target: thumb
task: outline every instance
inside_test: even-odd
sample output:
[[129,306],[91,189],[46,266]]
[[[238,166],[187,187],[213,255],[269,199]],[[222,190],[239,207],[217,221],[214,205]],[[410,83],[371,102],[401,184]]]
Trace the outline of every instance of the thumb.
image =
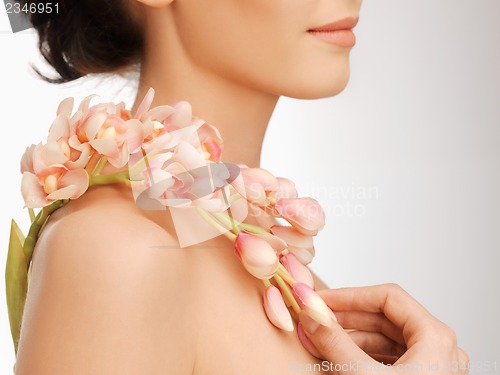
[[370,365],[377,365],[378,363],[361,349],[360,349],[332,316],[331,328],[320,324],[314,320],[303,310],[299,314],[299,319],[306,336],[322,355],[322,357],[336,365],[335,367],[339,374],[354,372],[362,373],[360,370]]

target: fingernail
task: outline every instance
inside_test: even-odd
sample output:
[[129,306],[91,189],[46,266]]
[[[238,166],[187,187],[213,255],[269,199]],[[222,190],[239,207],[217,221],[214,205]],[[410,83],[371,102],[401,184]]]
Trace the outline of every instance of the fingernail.
[[319,327],[320,323],[314,320],[309,316],[308,316],[306,312],[301,312],[299,315],[300,322],[304,330],[311,335],[315,333]]
[[330,315],[333,320],[338,323],[338,321],[335,315],[331,309],[330,311]]
[[331,310],[317,293],[311,288],[307,285],[302,283],[295,283],[292,288],[292,291],[297,301],[302,309],[313,319],[317,322],[331,328],[332,323],[332,319],[330,314]]
[[320,354],[314,345],[309,339],[304,331],[304,329],[301,323],[299,322],[297,326],[297,332],[299,340],[302,344],[305,349],[309,351],[310,354],[320,359],[322,359]]

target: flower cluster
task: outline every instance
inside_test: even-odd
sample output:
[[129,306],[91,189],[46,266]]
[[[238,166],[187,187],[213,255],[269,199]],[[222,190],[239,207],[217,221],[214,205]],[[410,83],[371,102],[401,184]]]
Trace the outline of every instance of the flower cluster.
[[[193,117],[191,105],[183,100],[172,106],[163,105],[151,108],[155,91],[150,89],[134,114],[127,110],[124,104],[103,103],[90,106],[93,95],[85,98],[73,114],[73,98],[62,100],[57,110],[57,115],[49,131],[47,142],[28,147],[21,160],[22,183],[21,192],[30,214],[32,224],[26,239],[13,220],[6,272],[7,300],[12,333],[16,351],[27,288],[31,257],[39,232],[52,212],[82,195],[93,185],[121,183],[131,187],[137,204],[142,208],[169,207],[194,209],[197,215],[234,243],[234,252],[247,272],[264,283],[263,303],[265,312],[272,323],[283,330],[293,331],[294,327],[288,306],[298,312],[303,310],[320,324],[331,324],[331,311],[315,292],[313,278],[307,266],[314,256],[313,238],[325,225],[325,215],[318,202],[311,198],[299,197],[294,184],[290,180],[274,176],[264,169],[222,163],[222,139],[217,129],[200,118]],[[265,225],[252,225],[233,213],[237,201],[252,211],[254,219],[261,215],[269,219]],[[35,216],[34,208],[41,209]]]
[[[120,171],[129,164],[131,160],[140,160],[138,173],[142,175],[152,194],[160,189],[184,194],[187,185],[194,186],[194,179],[187,171],[205,166],[207,162],[216,163],[220,161],[222,149],[222,141],[216,128],[200,119],[192,118],[190,103],[180,102],[173,107],[165,105],[149,109],[155,93],[151,88],[133,117],[123,104],[103,103],[89,107],[93,95],[86,98],[72,116],[73,98],[67,98],[59,105],[57,116],[50,129],[47,142],[30,146],[23,155],[21,163],[22,183],[22,194],[27,208],[40,208],[62,199],[78,199],[91,185],[113,182],[109,179],[99,178],[104,168]],[[113,173],[113,177],[117,179],[127,174]],[[168,175],[170,187],[164,186]]]

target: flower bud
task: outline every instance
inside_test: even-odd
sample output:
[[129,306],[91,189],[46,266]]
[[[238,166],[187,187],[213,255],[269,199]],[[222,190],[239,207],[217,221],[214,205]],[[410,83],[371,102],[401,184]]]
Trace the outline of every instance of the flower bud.
[[310,271],[307,267],[298,261],[294,254],[290,253],[280,256],[280,261],[290,274],[297,282],[305,284],[314,289],[314,281]]
[[239,232],[239,233],[235,241],[235,253],[240,259],[246,270],[255,277],[261,279],[268,279],[274,276],[279,266],[279,261],[275,252],[275,251],[268,242],[249,233],[243,230]]
[[264,293],[264,308],[267,316],[271,323],[277,327],[283,330],[292,332],[294,331],[294,327],[290,313],[286,306],[282,296],[279,290],[273,285],[269,285],[266,289]]
[[307,285],[302,283],[295,283],[292,288],[293,293],[296,299],[300,306],[305,312],[309,316],[314,320],[319,323],[330,328],[332,324],[331,310],[330,309],[319,295],[311,288]]
[[325,224],[325,216],[321,207],[317,201],[311,198],[296,198],[294,199],[281,199],[277,201],[275,208],[279,214],[293,226],[297,230],[303,234],[313,236],[317,234],[317,232],[323,228]]
[[303,234],[299,232],[292,227],[286,226],[273,225],[270,229],[271,232],[286,242],[288,251],[294,254],[301,263],[305,265],[310,264],[315,254],[312,237]]
[[291,180],[281,177],[277,177],[278,182],[279,184],[278,188],[269,195],[271,199],[274,199],[274,201],[285,198],[285,199],[294,198],[298,198],[298,193],[295,185]]

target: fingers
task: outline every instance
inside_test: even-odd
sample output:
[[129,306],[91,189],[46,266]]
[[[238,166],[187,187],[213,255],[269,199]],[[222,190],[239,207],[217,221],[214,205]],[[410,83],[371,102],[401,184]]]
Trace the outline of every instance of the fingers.
[[359,348],[355,343],[339,324],[332,319],[332,323],[330,328],[319,324],[308,316],[304,311],[299,313],[300,323],[307,337],[320,354],[320,358],[323,358],[337,364],[346,365],[347,369],[351,363],[371,363],[376,364],[377,362]]
[[322,355],[314,345],[309,339],[304,331],[304,330],[301,323],[299,322],[297,326],[297,333],[300,341],[306,350],[312,355],[317,358],[321,359],[325,359]]
[[417,332],[421,335],[432,332],[432,324],[428,323],[436,321],[426,309],[399,286],[395,284],[384,284],[372,286],[321,290],[318,293],[332,310],[337,311],[360,311],[376,313],[382,313],[397,327],[402,331],[407,343],[408,338]]
[[361,348],[364,352],[372,354],[394,357],[398,358],[403,355],[406,351],[406,347],[397,343],[390,339],[386,336],[377,332],[373,332],[353,331],[349,333],[349,335],[356,345]]
[[377,313],[353,311],[335,311],[335,315],[340,325],[345,329],[354,329],[360,331],[375,332],[379,332],[403,346],[405,346],[404,338],[401,329],[398,328],[381,313]]

